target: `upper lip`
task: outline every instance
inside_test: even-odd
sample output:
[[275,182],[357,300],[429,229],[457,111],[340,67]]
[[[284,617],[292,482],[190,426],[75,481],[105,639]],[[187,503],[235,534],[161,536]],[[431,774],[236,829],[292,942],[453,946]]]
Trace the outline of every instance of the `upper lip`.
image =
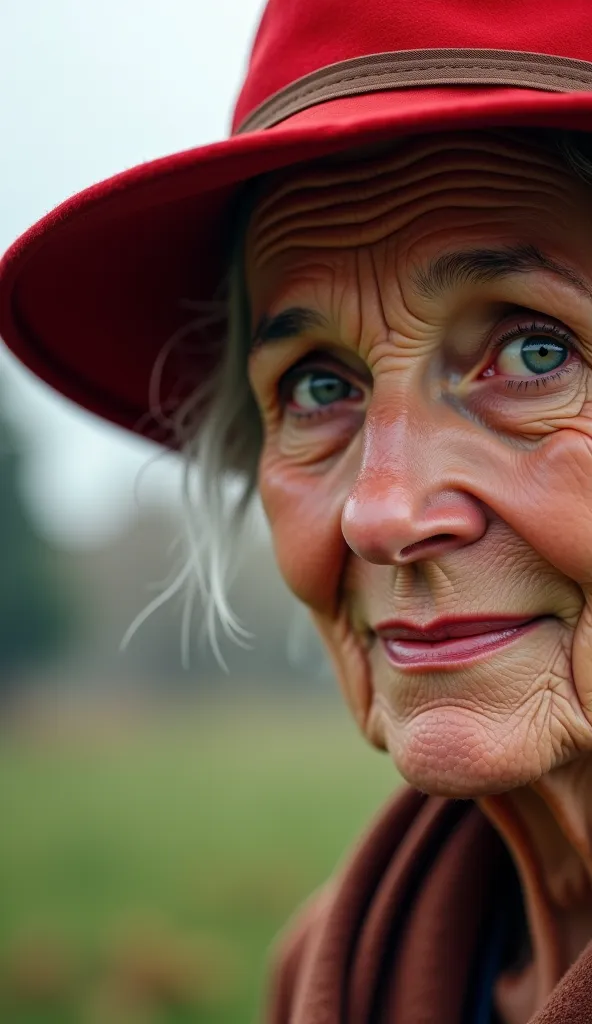
[[412,640],[430,642],[436,642],[454,638],[466,637],[518,627],[533,621],[536,616],[531,615],[518,617],[504,616],[482,616],[476,617],[454,617],[440,618],[424,625],[419,625],[403,620],[391,620],[380,623],[373,630],[382,640]]

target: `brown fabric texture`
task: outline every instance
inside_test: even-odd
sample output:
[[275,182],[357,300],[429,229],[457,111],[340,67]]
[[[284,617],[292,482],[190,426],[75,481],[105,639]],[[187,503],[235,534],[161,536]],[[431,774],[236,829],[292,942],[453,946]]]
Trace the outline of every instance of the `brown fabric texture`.
[[407,50],[371,54],[338,62],[306,75],[270,96],[244,119],[235,134],[266,129],[311,106],[347,96],[411,87],[486,85],[527,88],[553,92],[584,92],[592,90],[592,63],[555,55],[508,50],[460,48]]
[[[280,944],[272,979],[266,1024],[461,1024],[482,943],[487,937],[492,908],[508,877],[509,857],[496,832],[474,804],[429,797],[406,788],[381,814],[346,866],[319,895],[309,903]],[[546,1005],[532,1018],[531,1024],[592,1024],[592,942],[556,987]]]

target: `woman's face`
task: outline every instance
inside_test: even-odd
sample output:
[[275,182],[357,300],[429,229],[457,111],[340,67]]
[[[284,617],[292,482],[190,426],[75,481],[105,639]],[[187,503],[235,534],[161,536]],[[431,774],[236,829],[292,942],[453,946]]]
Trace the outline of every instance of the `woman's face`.
[[259,484],[281,570],[289,586],[311,609],[350,705],[370,741],[387,748],[404,777],[421,789],[463,797],[521,786],[592,748],[592,489],[592,189],[527,133],[492,131],[416,138],[402,142],[390,154],[299,169],[271,180],[251,219],[245,248],[253,334],[249,375],[265,427]]

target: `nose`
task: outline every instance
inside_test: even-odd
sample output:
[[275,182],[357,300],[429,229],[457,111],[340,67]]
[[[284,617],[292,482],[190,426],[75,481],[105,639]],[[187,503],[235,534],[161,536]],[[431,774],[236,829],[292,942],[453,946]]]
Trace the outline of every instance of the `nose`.
[[383,424],[381,435],[366,437],[361,468],[342,511],[342,530],[346,543],[355,554],[366,561],[378,564],[402,565],[435,559],[479,540],[487,530],[487,520],[483,504],[464,487],[460,489],[454,477],[454,469],[462,455],[457,449],[456,458],[446,446],[446,431],[431,440],[426,437],[425,423],[419,432],[408,424],[399,425],[390,432],[391,445],[387,441]]

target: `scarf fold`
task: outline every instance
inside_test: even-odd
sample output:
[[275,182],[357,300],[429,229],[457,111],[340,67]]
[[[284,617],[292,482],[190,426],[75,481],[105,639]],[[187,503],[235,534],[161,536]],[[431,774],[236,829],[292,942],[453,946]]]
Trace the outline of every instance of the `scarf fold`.
[[[406,788],[382,812],[343,870],[308,904],[281,944],[271,986],[267,1024],[470,1024],[466,1015],[480,958],[492,927],[492,913],[502,899],[510,865],[509,856],[497,833],[474,803],[427,796]],[[531,1019],[531,1024],[592,1024],[592,942],[557,986],[544,1007]]]

